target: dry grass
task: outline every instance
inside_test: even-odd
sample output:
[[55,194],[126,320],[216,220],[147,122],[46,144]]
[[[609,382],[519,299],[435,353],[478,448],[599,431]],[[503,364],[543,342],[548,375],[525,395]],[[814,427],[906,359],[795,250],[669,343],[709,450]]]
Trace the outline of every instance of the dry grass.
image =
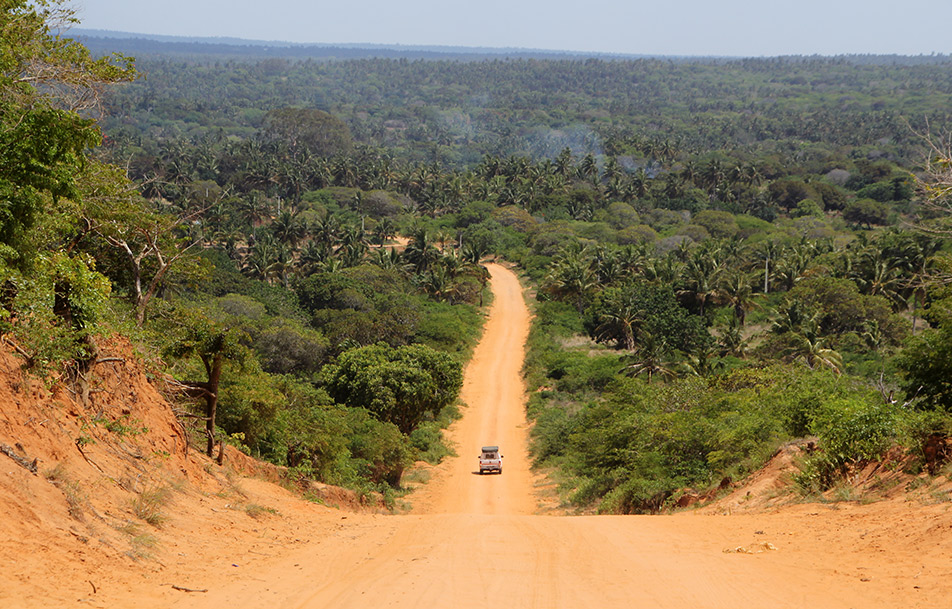
[[246,513],[251,517],[256,520],[260,519],[266,515],[277,515],[278,511],[274,508],[252,503],[250,504],[246,504],[243,508]]
[[128,522],[123,526],[116,529],[127,536],[129,540],[130,549],[126,554],[135,560],[146,560],[154,558],[154,550],[158,545],[158,540],[152,535],[146,532],[143,532],[141,526],[132,522]]
[[171,488],[164,486],[157,488],[146,490],[137,496],[132,505],[132,509],[136,516],[151,525],[157,528],[161,526],[167,519],[163,509],[167,505],[171,498]]
[[87,502],[87,498],[80,485],[71,478],[65,468],[61,463],[54,468],[45,473],[45,478],[55,486],[62,492],[67,503],[68,512],[71,517],[78,521],[85,521],[85,515],[84,507]]

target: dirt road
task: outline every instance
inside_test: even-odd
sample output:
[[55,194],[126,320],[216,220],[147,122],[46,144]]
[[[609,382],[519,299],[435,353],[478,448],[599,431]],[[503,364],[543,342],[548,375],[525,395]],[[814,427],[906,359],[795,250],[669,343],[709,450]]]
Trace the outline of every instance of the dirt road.
[[[64,556],[37,550],[8,559],[17,568],[4,607],[176,607],[191,608],[404,609],[757,608],[949,608],[952,595],[952,518],[947,503],[805,504],[772,513],[627,517],[574,517],[543,515],[539,510],[527,459],[524,390],[519,373],[530,319],[516,275],[501,266],[489,265],[495,298],[482,340],[466,372],[463,395],[468,407],[450,432],[459,456],[436,467],[430,482],[412,496],[412,513],[398,516],[357,514],[307,503],[270,484],[252,479],[241,481],[243,502],[266,505],[274,514],[250,518],[224,498],[191,492],[179,495],[158,535],[153,558],[141,559],[120,570],[93,552]],[[503,475],[478,476],[475,470],[481,444],[499,444],[505,456]],[[45,561],[59,565],[57,573],[44,567]]]
[[[319,543],[297,551],[254,575],[196,599],[183,599],[181,606],[223,607],[368,608],[630,608],[813,607],[832,608],[939,606],[935,590],[923,596],[923,587],[939,586],[941,557],[914,557],[902,568],[927,578],[901,580],[900,569],[850,547],[836,547],[810,535],[816,509],[774,520],[771,516],[569,517],[533,515],[537,509],[526,451],[523,387],[519,372],[530,318],[515,274],[494,264],[490,268],[495,299],[483,340],[467,370],[463,396],[469,408],[450,432],[460,455],[439,467],[430,483],[413,498],[413,514],[393,517],[350,517]],[[505,455],[504,475],[480,476],[474,472],[480,444],[500,444]],[[724,552],[741,547],[755,553]]]

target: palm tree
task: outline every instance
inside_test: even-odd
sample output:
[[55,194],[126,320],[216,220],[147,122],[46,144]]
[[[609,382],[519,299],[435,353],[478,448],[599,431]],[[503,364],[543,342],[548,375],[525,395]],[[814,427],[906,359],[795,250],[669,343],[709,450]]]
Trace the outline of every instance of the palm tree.
[[559,175],[568,176],[574,164],[571,149],[566,146],[555,159],[554,171]]
[[264,280],[270,282],[270,278],[268,270],[270,266],[276,259],[276,247],[273,239],[266,236],[255,243],[247,257],[243,261],[242,268],[242,272],[254,278]]
[[764,277],[763,290],[764,294],[769,294],[769,279],[771,271],[771,262],[775,262],[783,253],[783,246],[771,240],[764,241],[757,253],[758,258],[764,260]]
[[783,256],[775,265],[773,274],[781,288],[785,291],[791,290],[802,279],[810,273],[807,272],[814,257],[807,248],[801,248],[795,247],[790,250],[788,255]]
[[309,241],[299,255],[298,261],[298,265],[302,274],[306,276],[313,272],[329,259],[332,257],[333,250],[325,243],[320,243],[313,241]]
[[591,260],[586,249],[582,248],[578,250],[564,253],[562,257],[553,262],[543,282],[543,289],[558,299],[573,302],[579,313],[583,311],[591,295],[598,285],[597,277],[591,267]]
[[599,317],[599,324],[595,332],[596,339],[601,340],[607,338],[618,339],[619,345],[630,352],[634,351],[637,345],[636,338],[641,332],[641,326],[645,321],[643,308],[635,301],[633,293],[626,291],[619,293],[619,298],[607,303],[603,313]]
[[747,312],[756,307],[756,299],[761,295],[755,294],[749,277],[738,269],[724,277],[721,286],[721,292],[726,303],[731,306],[739,327],[743,328]]
[[256,235],[256,230],[263,220],[270,217],[270,205],[264,195],[259,191],[253,191],[239,201],[238,210],[239,216],[251,227],[253,235]]
[[293,256],[289,250],[282,244],[275,248],[274,257],[265,270],[265,276],[269,284],[272,283],[272,278],[276,279],[287,289],[290,285],[290,277],[293,266]]
[[589,152],[582,160],[577,169],[578,177],[595,185],[598,180],[598,167],[595,157]]
[[716,200],[717,195],[726,179],[726,173],[720,160],[716,158],[712,158],[701,170],[701,177],[703,185],[707,189],[712,201]]
[[310,235],[315,241],[328,247],[333,248],[337,246],[341,228],[339,223],[335,216],[329,214],[325,214],[324,218],[313,222],[309,228]]
[[662,189],[662,192],[665,197],[669,199],[679,199],[683,197],[685,193],[685,181],[681,176],[675,173],[669,173],[664,176],[664,185]]
[[402,266],[402,260],[400,255],[395,248],[380,248],[376,249],[371,253],[370,260],[371,263],[383,269],[390,270],[400,269]]
[[484,257],[490,253],[488,246],[482,242],[470,242],[465,242],[460,251],[460,256],[465,260],[472,264],[479,264],[483,257]]
[[741,325],[736,317],[732,317],[730,320],[721,337],[720,343],[723,355],[730,355],[741,358],[745,357],[747,348],[749,343],[749,339],[744,339]]
[[642,274],[650,258],[649,253],[649,247],[647,243],[626,245],[619,250],[617,259],[624,277],[629,277],[636,274]]
[[698,316],[704,317],[706,305],[714,303],[720,299],[721,293],[720,280],[723,270],[716,257],[699,250],[689,261],[684,270],[684,278],[686,285],[678,294],[690,296],[698,306]]
[[649,258],[646,262],[643,268],[643,274],[646,280],[654,284],[669,285],[673,285],[680,282],[684,266],[672,253],[662,258]]
[[396,236],[397,229],[393,220],[388,217],[384,217],[373,230],[373,243],[381,247],[389,240]]
[[366,247],[367,243],[367,235],[364,229],[358,224],[349,224],[342,227],[339,233],[339,243],[341,247],[354,246],[361,246]]
[[629,183],[631,191],[632,198],[641,199],[647,196],[650,186],[650,178],[644,168],[640,167],[633,175]]
[[288,211],[282,211],[273,221],[270,228],[271,232],[277,240],[281,243],[289,246],[292,250],[296,250],[299,242],[304,236],[305,232],[304,227],[295,214]]
[[415,276],[415,283],[427,293],[441,301],[447,300],[452,288],[453,283],[452,279],[443,265],[435,264],[424,272]]
[[642,332],[638,347],[634,352],[621,358],[625,365],[622,371],[627,375],[635,377],[645,376],[649,384],[655,376],[665,380],[676,378],[682,366],[677,360],[673,358],[664,340],[646,332]]
[[815,326],[819,315],[817,312],[809,315],[801,301],[797,300],[787,300],[777,308],[778,317],[773,323],[771,327],[771,332],[778,334],[790,332],[798,332],[805,326]]
[[692,160],[687,160],[682,165],[680,175],[681,179],[692,184],[695,183],[699,175],[699,170],[696,162]]
[[411,235],[410,240],[403,254],[406,260],[413,268],[416,273],[421,273],[429,269],[436,261],[439,257],[439,252],[432,242],[430,236],[425,228],[418,228]]
[[925,239],[917,240],[909,260],[910,275],[906,281],[906,287],[910,293],[909,299],[912,303],[912,335],[916,334],[918,310],[925,300],[927,287],[932,284],[931,276],[935,267],[935,255],[941,247],[941,242],[937,239],[927,238]]
[[687,355],[687,359],[685,363],[685,369],[698,376],[707,377],[724,368],[724,362],[716,357],[715,346],[712,342],[703,342],[694,348],[692,352]]
[[819,336],[815,324],[808,324],[801,332],[793,334],[798,341],[788,350],[788,354],[795,359],[803,361],[812,369],[819,367],[827,367],[838,374],[843,371],[844,365],[842,356],[835,350],[826,347],[825,337]]
[[907,303],[903,295],[906,282],[900,273],[899,260],[889,257],[887,253],[881,250],[871,250],[867,249],[860,257],[859,263],[854,269],[852,278],[859,288],[861,293],[882,296],[892,304],[893,310],[897,312],[906,308]]
[[364,258],[367,251],[367,247],[365,243],[361,242],[350,242],[340,246],[335,253],[335,257],[340,260],[344,267],[354,267],[360,265]]

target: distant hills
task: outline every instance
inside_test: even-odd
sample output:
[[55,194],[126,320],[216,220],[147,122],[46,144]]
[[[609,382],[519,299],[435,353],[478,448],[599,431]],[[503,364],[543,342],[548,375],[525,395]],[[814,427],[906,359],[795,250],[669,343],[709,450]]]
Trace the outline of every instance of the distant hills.
[[[254,61],[269,58],[310,59],[327,61],[378,58],[418,60],[473,61],[506,59],[577,60],[595,59],[613,61],[628,61],[642,59],[661,59],[673,62],[725,62],[745,59],[740,57],[704,56],[676,56],[621,54],[538,49],[356,43],[298,43],[283,41],[267,41],[225,37],[194,37],[159,35],[80,28],[69,29],[68,35],[81,41],[95,56],[117,52],[136,57],[177,57],[183,59],[245,59]],[[949,63],[952,57],[941,54],[911,56],[897,55],[850,55],[836,56],[852,63],[870,65],[931,65]],[[787,56],[794,61],[813,56]]]
[[263,58],[273,57],[332,60],[336,59],[391,58],[445,60],[475,60],[499,58],[544,59],[638,59],[652,56],[510,48],[469,47],[356,43],[336,44],[254,40],[226,37],[192,37],[157,35],[82,28],[76,28],[69,31],[68,35],[79,40],[95,54],[119,52],[135,56],[145,55],[208,56]]

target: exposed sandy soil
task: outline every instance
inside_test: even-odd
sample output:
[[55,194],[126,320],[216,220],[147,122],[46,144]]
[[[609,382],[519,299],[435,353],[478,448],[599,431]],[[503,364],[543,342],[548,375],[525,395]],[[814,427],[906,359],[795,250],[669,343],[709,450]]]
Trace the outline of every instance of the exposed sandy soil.
[[[495,298],[483,339],[467,369],[463,396],[468,406],[449,432],[460,455],[431,470],[432,480],[411,496],[412,511],[400,516],[360,513],[305,502],[263,480],[236,477],[196,455],[171,454],[172,468],[148,470],[149,459],[125,459],[103,440],[97,457],[113,471],[128,471],[126,486],[149,475],[157,483],[181,471],[159,529],[138,520],[128,507],[137,490],[123,491],[118,476],[95,475],[81,456],[72,455],[67,469],[90,495],[83,522],[69,516],[62,490],[0,455],[0,600],[3,607],[104,607],[473,608],[754,607],[879,608],[952,606],[952,505],[939,493],[902,494],[867,506],[854,503],[780,505],[770,501],[755,505],[742,490],[704,509],[667,516],[549,516],[528,465],[521,365],[529,317],[516,276],[501,266],[490,265]],[[11,445],[31,413],[20,411],[0,386],[0,441]],[[499,444],[505,457],[503,475],[475,474],[477,453],[482,444]],[[146,556],[133,557],[130,542],[113,525],[131,521],[155,539]],[[22,443],[26,456],[44,455],[41,439]],[[168,444],[177,444],[173,421],[166,421]],[[774,482],[763,479],[757,493],[771,492]],[[327,495],[326,503],[347,503],[347,497]],[[229,454],[229,462],[242,464],[237,455]]]

